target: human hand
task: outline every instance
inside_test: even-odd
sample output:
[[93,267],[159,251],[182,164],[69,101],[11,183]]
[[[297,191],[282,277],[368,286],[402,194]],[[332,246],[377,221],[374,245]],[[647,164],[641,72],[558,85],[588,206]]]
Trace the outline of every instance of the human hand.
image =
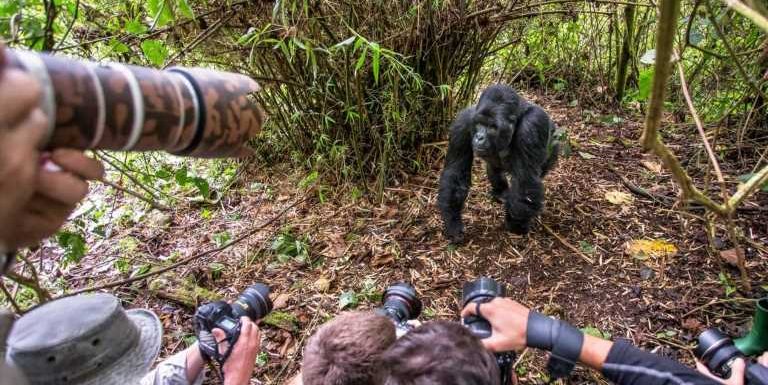
[[757,362],[762,365],[768,367],[768,352],[765,352],[758,358]]
[[42,160],[37,173],[34,192],[30,199],[23,205],[11,232],[11,237],[8,243],[9,247],[14,248],[33,245],[41,240],[54,234],[64,223],[76,206],[88,194],[88,180],[100,180],[105,173],[101,163],[86,156],[82,151],[66,149],[58,149]]
[[18,223],[12,219],[19,218],[23,207],[28,204],[34,193],[39,162],[38,148],[46,133],[47,119],[38,105],[40,94],[40,87],[32,77],[17,69],[5,69],[0,74],[0,126],[0,219],[0,245],[10,249],[18,247],[15,240]]
[[[709,377],[722,384],[729,385],[743,385],[745,382],[745,371],[746,365],[744,360],[738,357],[733,363],[731,369],[731,374],[728,379],[724,379],[712,374],[704,364],[698,360],[696,360],[696,369],[701,373]],[[766,358],[767,362],[768,358]]]
[[[241,329],[239,337],[234,346],[231,353],[225,362],[222,369],[224,376],[224,385],[245,385],[249,384],[260,348],[260,333],[256,324],[251,321],[248,317],[241,317]],[[219,329],[213,329],[212,332],[220,347],[220,352],[223,353],[229,348],[226,343],[221,343],[226,337],[225,333]]]
[[[491,324],[492,330],[492,336],[481,341],[486,348],[494,352],[499,352],[515,350],[518,351],[526,347],[526,343],[527,321],[530,310],[521,304],[509,298],[496,297],[490,302],[483,303],[479,306],[481,315],[484,318]],[[470,303],[462,310],[461,317],[465,318],[472,315],[477,315],[476,313],[478,306],[474,303]]]

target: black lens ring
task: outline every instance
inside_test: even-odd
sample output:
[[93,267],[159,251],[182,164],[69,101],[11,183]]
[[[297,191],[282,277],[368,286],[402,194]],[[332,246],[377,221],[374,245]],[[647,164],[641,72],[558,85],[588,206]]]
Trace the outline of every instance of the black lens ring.
[[178,155],[182,156],[191,154],[201,144],[204,134],[204,130],[207,114],[202,91],[194,77],[183,69],[178,67],[167,69],[169,71],[180,74],[188,81],[195,93],[195,96],[197,100],[198,118],[197,122],[195,122],[196,130],[192,140],[188,146],[181,150],[174,152],[174,155]]
[[420,315],[423,309],[423,305],[421,301],[418,297],[414,288],[409,284],[402,282],[398,282],[388,287],[385,291],[382,300],[385,305],[388,299],[395,300],[403,304],[406,308],[408,319],[415,319]]
[[714,343],[709,346],[701,355],[701,360],[707,362],[712,358],[710,354],[718,351],[722,347],[729,343],[729,338],[725,337],[718,340]]
[[462,308],[471,302],[475,302],[479,301],[484,302],[488,302],[492,300],[496,297],[501,297],[505,295],[503,286],[492,278],[486,277],[479,277],[478,279],[464,284],[462,292]]

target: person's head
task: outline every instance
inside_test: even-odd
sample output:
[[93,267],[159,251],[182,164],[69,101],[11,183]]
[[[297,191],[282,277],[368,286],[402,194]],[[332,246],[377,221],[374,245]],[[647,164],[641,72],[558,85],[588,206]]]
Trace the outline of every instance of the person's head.
[[466,328],[458,323],[443,321],[433,321],[425,324],[409,332],[394,343],[382,356],[381,363],[385,371],[383,384],[388,385],[499,385],[500,379],[499,369],[493,354],[484,348],[479,339],[471,334]]
[[155,314],[145,309],[124,310],[117,297],[106,294],[94,294],[69,297],[52,301],[38,307],[18,319],[14,325],[8,339],[7,361],[22,371],[26,376],[30,385],[58,384],[81,385],[117,385],[137,383],[146,374],[157,357],[161,346],[162,324]]
[[382,354],[396,340],[394,323],[386,317],[369,312],[353,312],[340,315],[324,325],[311,337],[304,350],[302,365],[302,385],[364,385],[380,383],[381,375],[380,359]]

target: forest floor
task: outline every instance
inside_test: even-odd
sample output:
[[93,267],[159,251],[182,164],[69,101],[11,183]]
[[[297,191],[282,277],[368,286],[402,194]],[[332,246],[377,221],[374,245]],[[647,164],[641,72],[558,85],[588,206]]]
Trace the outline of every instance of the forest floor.
[[[708,251],[701,210],[680,211],[667,199],[650,199],[630,190],[627,185],[637,186],[657,197],[675,197],[676,190],[669,174],[637,145],[643,117],[614,117],[610,111],[591,111],[549,98],[527,95],[546,109],[557,123],[568,131],[574,148],[546,179],[546,205],[539,221],[527,236],[515,236],[504,231],[502,206],[490,200],[481,162],[475,161],[472,189],[464,212],[467,244],[451,248],[441,235],[441,222],[435,204],[441,161],[421,175],[405,176],[398,185],[386,189],[382,204],[328,190],[325,203],[298,186],[303,176],[283,165],[267,169],[251,167],[217,204],[210,218],[202,219],[199,208],[173,210],[169,224],[135,226],[122,232],[139,240],[143,256],[162,266],[159,256],[168,256],[173,251],[182,258],[215,247],[214,234],[228,232],[233,240],[299,202],[269,225],[226,250],[201,257],[173,271],[171,279],[190,279],[197,285],[229,298],[256,281],[272,286],[279,318],[264,326],[263,351],[255,378],[263,384],[282,384],[299,369],[303,344],[317,327],[340,311],[342,293],[354,292],[358,310],[378,306],[381,292],[390,282],[407,281],[414,285],[426,306],[421,319],[458,319],[461,284],[480,276],[491,276],[507,284],[509,296],[531,307],[612,338],[626,337],[637,345],[691,363],[694,338],[705,326],[718,326],[733,334],[741,334],[752,313],[749,298],[765,294],[768,281],[768,223],[765,211],[754,209],[739,214],[739,225],[751,242],[746,245],[747,265],[754,289],[751,293],[741,291],[736,269]],[[147,306],[160,314],[166,328],[165,355],[181,348],[191,333],[191,316],[195,309],[171,299],[172,295],[149,291],[145,281],[113,289],[132,306]],[[115,248],[105,243],[93,246],[79,268],[69,271],[65,277],[73,287],[85,287],[126,277],[110,267]],[[277,234],[287,230],[308,240],[310,260],[279,261],[270,247]],[[523,383],[541,383],[544,361],[539,353],[527,352],[516,367]],[[668,255],[639,257],[627,252],[627,245],[636,240],[660,240],[675,246]],[[580,368],[571,383],[605,383],[598,374]],[[727,256],[731,247],[720,227],[715,244]],[[760,193],[747,206],[768,208],[768,194]],[[674,135],[668,138],[676,152],[693,146]],[[706,161],[697,148],[680,158]],[[348,293],[343,302],[355,302]]]

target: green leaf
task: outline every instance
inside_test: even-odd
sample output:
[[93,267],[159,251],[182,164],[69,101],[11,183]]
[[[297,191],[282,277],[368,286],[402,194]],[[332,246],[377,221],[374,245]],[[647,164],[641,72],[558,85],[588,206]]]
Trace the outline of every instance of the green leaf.
[[188,170],[186,166],[184,166],[176,171],[174,175],[174,177],[176,181],[180,186],[184,186],[188,184],[190,180],[190,179],[188,175]]
[[200,194],[203,198],[208,199],[210,196],[210,185],[206,179],[200,177],[196,177],[191,180],[193,184],[198,190]]
[[223,231],[217,233],[213,235],[213,239],[214,243],[217,247],[222,247],[228,243],[229,243],[232,238],[230,233],[227,231]]
[[154,65],[159,67],[163,65],[168,56],[168,50],[164,43],[160,40],[150,39],[142,42],[140,46],[144,54],[150,62]]
[[210,264],[209,263],[209,267],[211,272],[211,277],[213,280],[217,280],[221,277],[225,267],[222,263],[214,262]]
[[380,59],[381,51],[380,47],[378,43],[374,42],[370,43],[372,54],[373,54],[372,59],[372,68],[374,79],[375,84],[378,84],[379,75],[380,67]]
[[257,366],[262,367],[266,366],[268,364],[269,360],[269,356],[266,352],[262,351],[257,355],[256,360],[255,362]]
[[195,17],[194,12],[190,6],[187,0],[179,0],[178,3],[178,7],[179,11],[183,16],[192,19],[196,18]]
[[141,21],[137,20],[131,20],[127,22],[126,21],[125,28],[126,32],[136,35],[140,35],[146,33],[148,29]]
[[354,308],[358,305],[359,301],[357,295],[354,291],[350,290],[342,293],[339,299],[339,309],[342,310],[346,308]]
[[108,45],[111,51],[116,54],[121,54],[131,52],[131,49],[126,45],[120,41],[114,38],[109,41]]
[[317,180],[319,176],[318,170],[314,170],[304,178],[300,181],[299,186],[302,189],[306,189],[311,186],[314,185]]
[[609,339],[611,338],[611,334],[607,332],[602,331],[599,329],[593,326],[587,326],[587,327],[580,329],[584,334],[590,335],[599,338],[605,339]]
[[57,234],[56,238],[58,245],[64,249],[64,257],[63,264],[66,265],[70,263],[76,263],[80,261],[85,254],[87,249],[84,237],[80,234],[66,231],[62,231]]
[[147,0],[147,11],[150,17],[154,20],[153,24],[158,27],[161,27],[169,24],[174,21],[174,15],[171,6],[170,2],[166,0]]
[[145,274],[149,272],[151,268],[151,265],[147,264],[142,264],[134,269],[132,273],[131,272],[131,277],[135,277],[138,276]]
[[366,46],[358,59],[358,60],[355,67],[355,72],[359,71],[365,63],[365,62],[367,55],[368,50],[368,46]]
[[173,173],[166,167],[162,166],[155,174],[155,177],[163,180],[168,181],[173,177]]
[[592,254],[595,250],[594,246],[590,243],[587,241],[579,241],[579,247],[581,251],[587,254]]
[[652,87],[653,82],[654,72],[653,68],[645,68],[640,71],[638,83],[638,99],[643,101],[648,99],[651,93]]

